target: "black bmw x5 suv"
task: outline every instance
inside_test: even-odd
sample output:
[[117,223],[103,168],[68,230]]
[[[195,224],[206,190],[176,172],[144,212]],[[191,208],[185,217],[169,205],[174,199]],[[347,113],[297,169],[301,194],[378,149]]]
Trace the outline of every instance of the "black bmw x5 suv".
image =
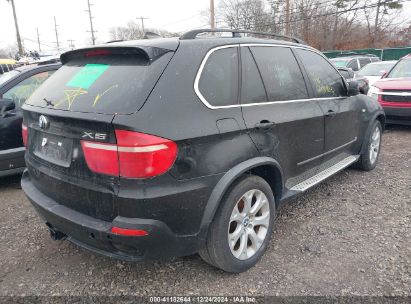
[[49,229],[54,239],[66,239],[99,254],[130,261],[137,261],[198,253],[207,262],[229,272],[245,271],[257,262],[266,249],[279,206],[330,176],[353,164],[366,171],[374,168],[378,158],[385,117],[381,105],[364,95],[359,95],[355,83],[347,83],[332,64],[318,51],[296,40],[279,37],[275,40],[239,36],[239,31],[230,31],[231,37],[200,38],[196,35],[211,30],[199,30],[186,33],[181,38],[120,42],[67,52],[61,56],[63,66],[35,92],[24,106],[23,132],[27,146],[26,158],[27,168],[22,177],[22,188]]

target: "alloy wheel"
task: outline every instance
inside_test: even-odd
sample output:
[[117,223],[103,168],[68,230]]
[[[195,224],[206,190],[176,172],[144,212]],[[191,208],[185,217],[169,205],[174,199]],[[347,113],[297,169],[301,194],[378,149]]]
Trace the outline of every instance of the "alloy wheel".
[[372,135],[371,140],[369,151],[369,155],[371,164],[374,164],[377,159],[379,153],[381,137],[381,132],[379,127],[376,127]]
[[232,212],[228,228],[228,240],[230,249],[233,256],[240,260],[245,260],[253,257],[263,244],[267,234],[270,222],[270,209],[269,202],[266,195],[261,190],[253,189],[246,192],[237,202]]

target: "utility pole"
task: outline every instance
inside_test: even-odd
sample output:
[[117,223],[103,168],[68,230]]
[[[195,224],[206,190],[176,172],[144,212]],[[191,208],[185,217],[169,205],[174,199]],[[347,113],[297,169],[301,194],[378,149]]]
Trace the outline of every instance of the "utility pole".
[[54,15],[54,26],[55,28],[56,42],[58,52],[60,50],[58,36],[57,25],[56,21],[56,17]]
[[215,29],[215,11],[214,0],[210,0],[210,25],[211,29]]
[[87,0],[88,6],[88,10],[85,11],[89,13],[90,26],[90,30],[92,38],[92,44],[95,45],[96,38],[95,37],[94,33],[96,32],[93,27],[93,21],[92,23],[93,16],[92,18],[91,8],[92,4],[90,4],[90,0]]
[[38,28],[36,28],[37,35],[37,39],[39,52],[41,52],[40,36],[39,33]]
[[66,40],[69,42],[69,47],[73,50],[75,48],[74,41],[76,40],[70,39]]
[[285,24],[285,35],[289,35],[290,29],[290,0],[286,0],[286,6],[285,11],[286,9]]
[[145,33],[144,20],[145,19],[150,19],[146,17],[138,17],[135,19],[141,19],[142,29],[143,35]]
[[18,46],[19,54],[22,55],[23,55],[23,48],[20,35],[19,30],[17,19],[16,11],[15,9],[14,0],[8,0],[6,1],[11,2],[13,12],[14,20],[16,31],[17,42]]

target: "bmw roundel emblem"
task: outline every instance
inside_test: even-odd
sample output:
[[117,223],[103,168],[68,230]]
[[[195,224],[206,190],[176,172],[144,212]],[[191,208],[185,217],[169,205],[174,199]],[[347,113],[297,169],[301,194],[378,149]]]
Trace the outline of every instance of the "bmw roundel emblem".
[[49,124],[49,122],[47,118],[43,115],[42,114],[39,118],[39,126],[41,129],[45,129],[48,128]]

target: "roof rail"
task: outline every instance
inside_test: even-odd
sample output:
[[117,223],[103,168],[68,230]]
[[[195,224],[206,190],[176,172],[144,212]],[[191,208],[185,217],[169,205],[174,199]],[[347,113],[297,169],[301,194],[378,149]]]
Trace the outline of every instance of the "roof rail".
[[293,37],[272,33],[253,31],[234,29],[195,29],[197,30],[192,30],[183,34],[180,38],[182,40],[195,39],[199,34],[204,33],[232,33],[232,37],[235,38],[241,38],[241,33],[248,34],[252,34],[256,35],[267,36],[277,38],[284,40],[287,40],[301,44],[306,44],[303,40]]

